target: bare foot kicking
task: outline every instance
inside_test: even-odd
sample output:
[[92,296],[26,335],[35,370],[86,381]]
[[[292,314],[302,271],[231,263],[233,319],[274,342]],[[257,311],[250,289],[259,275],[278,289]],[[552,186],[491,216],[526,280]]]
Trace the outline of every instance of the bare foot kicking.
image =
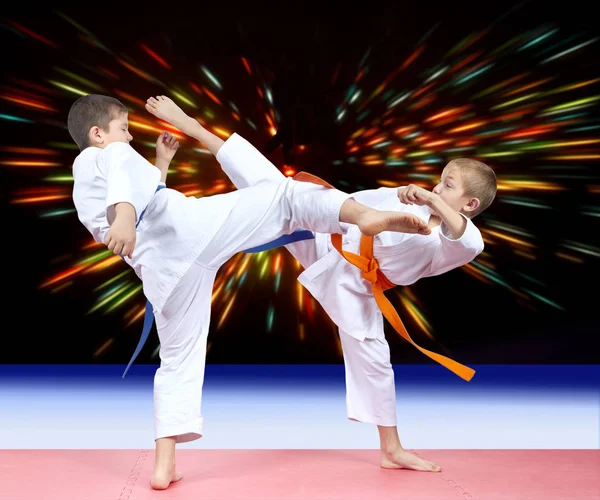
[[431,230],[423,219],[411,214],[393,211],[389,211],[367,210],[360,218],[357,225],[362,233],[367,236],[372,236],[385,231],[389,231],[409,233],[416,233],[424,235],[430,234]]
[[175,470],[175,464],[169,471],[160,469],[162,468],[156,466],[154,472],[151,482],[151,487],[156,490],[163,490],[167,488],[172,482],[176,482],[182,479],[183,475]]
[[149,97],[145,106],[148,112],[161,119],[173,125],[186,134],[190,124],[195,124],[196,120],[187,115],[184,111],[169,98],[163,95],[155,97]]
[[401,450],[393,453],[389,453],[381,452],[381,467],[391,469],[408,469],[418,471],[437,472],[441,472],[441,467],[440,467],[433,463],[425,460],[405,450]]

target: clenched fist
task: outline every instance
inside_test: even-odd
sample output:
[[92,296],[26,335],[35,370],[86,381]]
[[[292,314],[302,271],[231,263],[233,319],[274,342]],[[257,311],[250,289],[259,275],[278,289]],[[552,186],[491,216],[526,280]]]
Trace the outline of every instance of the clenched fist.
[[411,184],[410,186],[398,188],[398,197],[401,202],[405,204],[411,205],[412,204],[420,206],[429,205],[433,199],[434,193],[418,186]]
[[179,143],[176,137],[172,134],[164,130],[159,136],[156,142],[156,156],[157,162],[161,161],[168,164],[173,158],[176,152],[179,147]]
[[119,203],[116,208],[116,217],[107,234],[104,243],[115,254],[131,258],[135,247],[136,239],[136,226],[135,211],[132,205],[125,203]]

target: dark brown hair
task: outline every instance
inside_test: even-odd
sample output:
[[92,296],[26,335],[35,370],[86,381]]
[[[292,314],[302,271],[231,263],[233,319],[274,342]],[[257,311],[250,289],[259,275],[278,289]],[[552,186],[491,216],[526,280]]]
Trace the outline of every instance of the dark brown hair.
[[109,123],[121,113],[128,112],[127,108],[118,100],[109,96],[91,94],[79,98],[72,105],[69,112],[67,121],[69,133],[81,151],[90,146],[89,139],[89,132],[92,127],[97,126],[108,133]]

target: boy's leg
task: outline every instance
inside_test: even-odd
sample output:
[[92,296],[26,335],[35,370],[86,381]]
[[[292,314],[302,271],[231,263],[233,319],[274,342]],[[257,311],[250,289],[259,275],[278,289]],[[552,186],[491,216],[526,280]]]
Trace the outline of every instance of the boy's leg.
[[[394,381],[394,375],[389,359],[389,348],[386,340],[366,339],[358,355],[364,354],[370,363],[368,368],[372,371],[367,379],[364,371],[353,372],[352,368],[356,365],[357,352],[352,352],[353,346],[349,345],[352,341],[359,342],[340,331],[341,336],[345,338],[346,381],[350,388],[347,392],[347,401],[348,417],[353,420],[370,422],[378,424],[382,454],[382,467],[399,467],[398,463],[388,457],[389,453],[393,458],[396,452],[403,451],[399,438],[396,425],[396,407]],[[278,183],[286,178],[273,164],[256,151],[252,151],[240,161],[229,158],[221,162],[222,169],[238,189],[256,185],[262,182]],[[285,246],[305,269],[318,260],[327,249],[327,244],[320,253],[318,234],[316,239],[297,242]],[[431,470],[430,464],[411,455],[408,461],[412,467],[419,467]],[[374,385],[372,377],[376,377],[378,383]]]
[[416,470],[437,472],[441,470],[437,465],[422,459],[403,449],[397,431],[395,387],[394,374],[390,360],[389,346],[382,332],[378,338],[359,341],[340,329],[339,332],[345,363],[347,415],[350,420],[377,425],[380,437],[381,459],[381,468],[406,468]]
[[203,421],[201,406],[207,339],[210,321],[212,291],[216,274],[216,270],[207,270],[196,262],[182,278],[160,313],[156,314],[156,322],[160,345],[160,365],[154,377],[154,422],[156,445],[156,453],[152,487],[156,489],[164,489],[172,482],[180,479],[181,475],[175,471],[175,444],[192,441],[203,436]]
[[[238,252],[272,241],[299,228],[304,228],[323,233],[342,232],[339,220],[341,208],[347,200],[347,195],[334,190],[308,183],[302,183],[285,178],[280,184],[264,183],[220,196],[232,196],[233,207],[224,223],[201,254],[197,261],[209,268],[218,268]],[[205,199],[206,204],[210,204],[210,199]]]
[[241,150],[242,154],[237,154],[234,152],[227,155],[221,155],[217,152],[216,156],[224,172],[229,178],[236,188],[241,189],[257,185],[263,182],[279,183],[287,179],[280,170],[260,152],[253,147],[245,147]]
[[[340,331],[340,336],[345,338],[346,381],[350,388],[347,393],[348,418],[355,420],[378,423],[382,454],[382,466],[399,468],[398,457],[394,458],[397,452],[403,451],[397,431],[396,422],[396,407],[394,381],[394,374],[389,360],[390,356],[388,344],[385,340],[365,339],[357,353],[351,343],[359,341]],[[226,157],[220,161],[223,170],[235,186],[240,189],[266,182],[279,183],[286,178],[275,166],[256,150],[250,150],[242,157]],[[286,249],[306,268],[313,264],[322,255],[319,251],[319,240],[316,238],[287,245]],[[433,465],[410,454],[405,465],[411,468],[419,467],[425,470],[431,470]],[[368,368],[370,372],[363,371],[353,372],[357,359],[362,355],[369,363]],[[325,253],[328,245],[324,245],[324,249]]]
[[[221,229],[203,253],[201,262],[208,267],[218,267],[239,251],[266,243],[300,228],[320,233],[344,233],[341,223],[356,224],[365,235],[372,235],[387,230],[428,234],[429,230],[424,220],[407,213],[378,211],[357,203],[349,195],[338,190],[307,182],[301,182],[285,177],[279,182],[265,182],[223,195],[217,195],[199,200],[206,205],[205,212],[210,213],[212,203],[229,198],[233,207]],[[239,135],[235,134],[218,150],[217,158],[221,164],[242,163],[246,157],[257,162],[269,162],[254,147]]]
[[[380,212],[358,203],[342,192],[306,182],[297,182],[285,177],[279,182],[265,182],[225,195],[214,195],[229,197],[235,207],[233,213],[240,206],[244,206],[244,212],[237,211],[237,217],[230,217],[221,234],[223,246],[222,255],[228,255],[223,262],[236,252],[266,243],[300,228],[323,233],[344,233],[340,222],[358,225],[363,234],[373,235],[383,231],[396,231],[425,234],[431,233],[425,221],[413,215],[399,212]],[[189,117],[170,99],[160,95],[160,100],[151,98],[146,107],[154,115],[168,121],[188,135],[206,144],[221,164],[242,164],[246,161],[271,163],[240,135],[234,134],[225,142],[206,130],[195,120]],[[204,199],[206,214],[210,212],[210,200]]]
[[[263,182],[280,183],[286,179],[282,172],[271,162],[255,149],[249,147],[247,154],[242,158],[232,158],[230,157],[220,158],[220,164],[224,172],[229,178],[236,188],[241,189],[257,185]],[[321,233],[317,233],[315,238],[285,245],[285,247],[300,263],[305,268],[309,267],[323,254],[327,252],[327,246],[325,241],[320,238]]]

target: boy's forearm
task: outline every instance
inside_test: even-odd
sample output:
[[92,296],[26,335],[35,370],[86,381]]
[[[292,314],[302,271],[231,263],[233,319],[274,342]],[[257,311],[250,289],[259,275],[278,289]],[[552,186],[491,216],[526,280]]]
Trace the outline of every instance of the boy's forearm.
[[122,202],[115,204],[115,219],[117,218],[126,220],[130,220],[135,226],[136,220],[136,216],[135,209],[133,205],[127,202]]
[[170,161],[165,160],[158,158],[157,158],[155,162],[155,166],[159,169],[161,173],[160,182],[166,183],[166,178],[168,173],[168,169],[170,162]]
[[429,203],[428,204],[442,220],[448,228],[454,239],[460,238],[464,233],[467,226],[467,222],[464,217],[449,206],[437,195],[433,194]]

